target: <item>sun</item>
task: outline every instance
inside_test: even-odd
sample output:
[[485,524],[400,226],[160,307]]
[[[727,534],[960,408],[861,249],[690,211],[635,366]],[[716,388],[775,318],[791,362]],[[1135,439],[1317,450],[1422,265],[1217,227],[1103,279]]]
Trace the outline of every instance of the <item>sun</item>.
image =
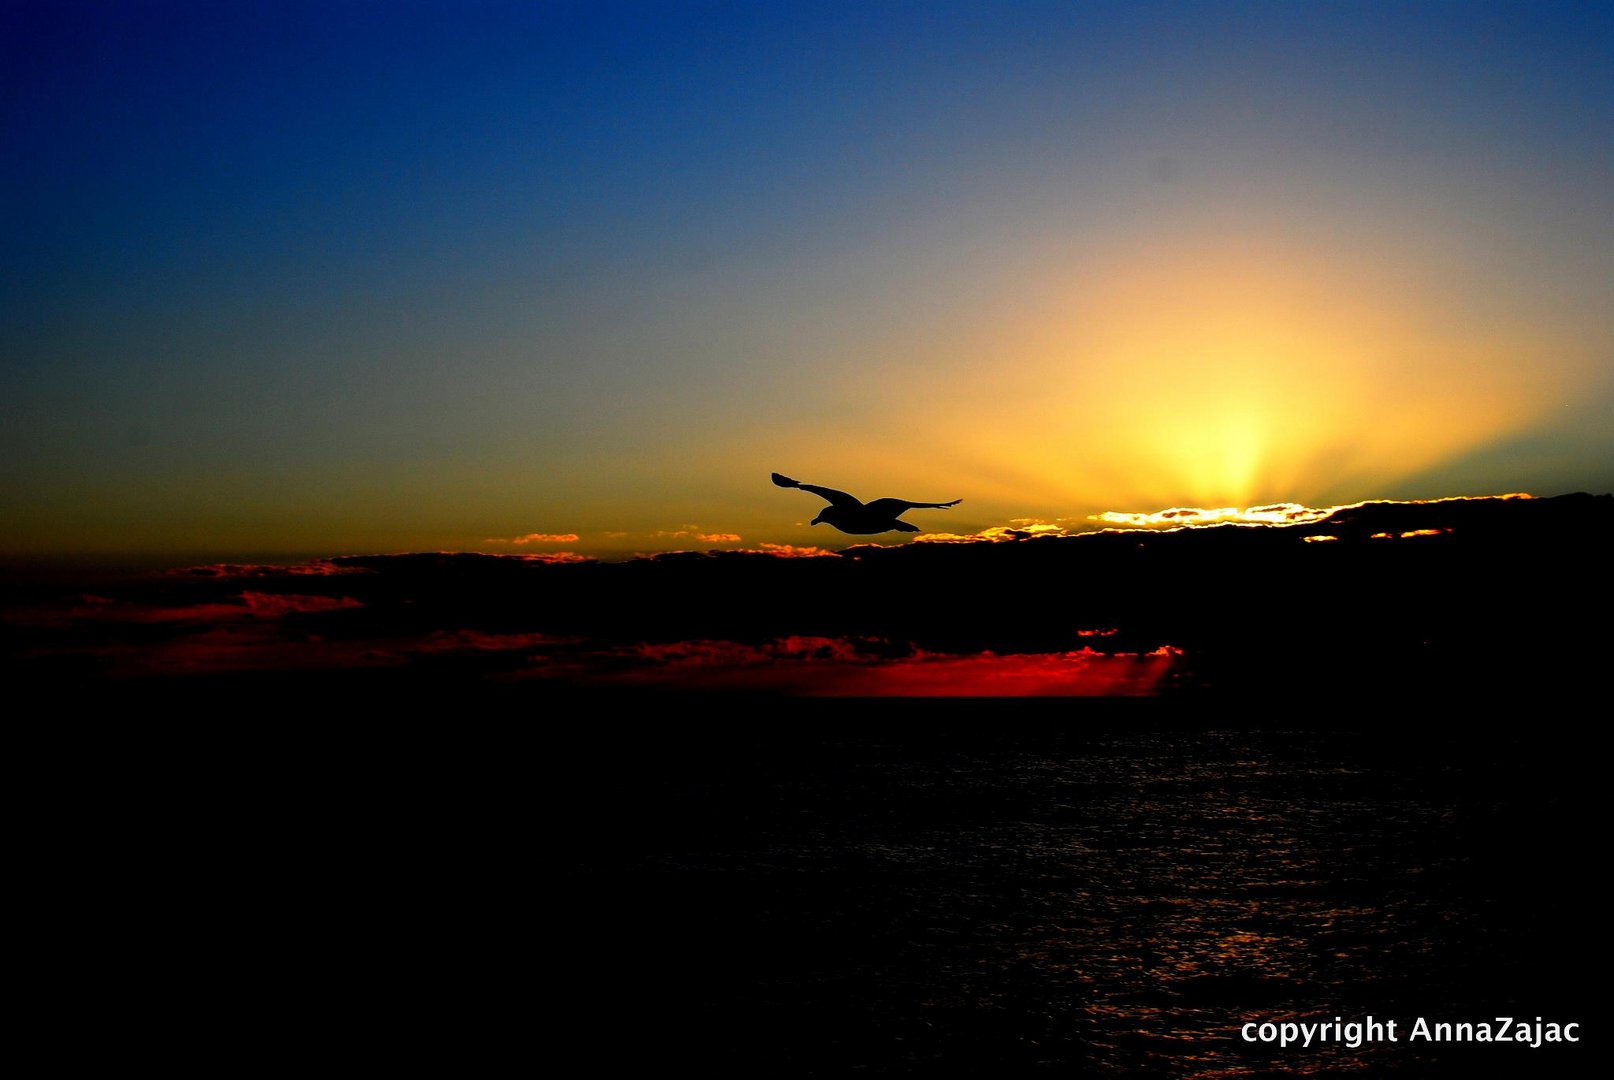
[[1551,409],[1573,374],[1555,341],[1501,322],[1476,323],[1454,316],[1461,307],[1441,279],[1382,273],[1382,258],[1371,252],[1333,249],[1325,256],[1290,244],[1222,234],[1147,243],[1112,254],[1102,275],[1085,274],[1060,305],[1051,305],[1014,362],[1035,372],[1021,380],[1045,392],[1017,403],[1015,425],[1038,436],[1018,444],[1022,468],[1061,488],[1073,503],[1144,509],[1175,505],[1246,507],[1273,502],[1338,502],[1383,495],[1408,477],[1527,429]]

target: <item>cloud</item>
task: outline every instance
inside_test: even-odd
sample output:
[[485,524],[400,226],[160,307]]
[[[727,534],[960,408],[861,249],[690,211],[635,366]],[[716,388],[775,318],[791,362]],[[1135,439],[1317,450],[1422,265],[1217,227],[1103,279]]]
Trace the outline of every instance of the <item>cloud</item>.
[[274,671],[296,674],[317,671],[345,671],[396,665],[397,661],[364,642],[327,640],[319,635],[286,636],[273,620],[205,624],[182,635],[142,641],[112,640],[71,649],[41,650],[36,655],[70,656],[93,662],[96,673],[116,677],[164,676]]
[[[1439,505],[1378,502],[1338,511],[1329,521],[1273,533],[1260,526],[1203,533],[1168,525],[1169,535],[1090,529],[1067,537],[1033,530],[1031,518],[962,538],[976,546],[863,545],[840,551],[771,543],[655,556],[636,566],[595,563],[581,571],[543,564],[586,561],[570,552],[426,553],[340,557],[303,567],[220,564],[153,578],[85,581],[31,594],[28,604],[0,608],[15,670],[44,679],[71,674],[405,667],[430,679],[540,680],[564,691],[628,688],[800,695],[1141,694],[1162,690],[1227,693],[1250,684],[1276,662],[1298,680],[1352,669],[1351,655],[1383,645],[1401,664],[1410,642],[1426,642],[1416,661],[1448,674],[1476,672],[1498,626],[1512,626],[1544,656],[1549,632],[1524,625],[1542,594],[1579,598],[1598,565],[1591,550],[1614,513],[1614,496],[1573,495],[1541,500],[1438,500]],[[1258,593],[1226,605],[1183,583],[1265,580],[1276,557],[1288,588],[1321,615],[1300,635]],[[1484,621],[1443,600],[1493,588],[1469,579],[1473,560],[1438,559],[1447,531],[1526,586],[1484,603]],[[1355,568],[1418,588],[1387,589],[1374,605],[1360,604]],[[362,576],[323,580],[332,569]],[[1254,508],[1290,516],[1292,506]],[[1387,549],[1406,546],[1408,562]]]
[[1227,507],[1219,508],[1175,507],[1151,513],[1107,512],[1091,516],[1089,520],[1124,528],[1167,529],[1225,524],[1246,525],[1294,525],[1323,520],[1341,507],[1315,508],[1293,503],[1282,503],[1245,508]]
[[423,641],[404,648],[404,652],[431,653],[476,653],[529,652],[579,642],[578,638],[539,632],[491,633],[468,629],[450,631],[435,631]]
[[305,614],[359,608],[364,605],[354,598],[293,594],[274,594],[248,591],[241,594],[241,599],[251,615],[259,617],[275,617],[291,614]]
[[523,545],[537,543],[575,543],[580,539],[579,535],[574,533],[530,533],[522,536],[505,539],[497,538],[490,538],[483,542],[492,543],[507,543],[517,545]]
[[1383,531],[1370,534],[1369,539],[1405,539],[1438,536],[1454,531],[1449,528],[1422,528],[1395,532]]
[[292,614],[310,614],[361,608],[364,604],[351,597],[246,591],[231,600],[184,604],[120,601],[103,596],[86,594],[77,598],[77,603],[33,608],[11,608],[0,614],[4,621],[18,625],[65,627],[84,623],[152,626],[165,625],[175,626],[228,624],[251,620],[271,620]]
[[656,560],[669,558],[688,557],[694,558],[764,556],[776,558],[801,558],[838,557],[842,552],[817,547],[765,542],[760,542],[756,548],[734,548],[715,551],[668,551],[649,553],[639,553],[638,558]]
[[1017,540],[1044,536],[1054,536],[1063,535],[1067,532],[1063,526],[1050,523],[1028,523],[1011,528],[1003,527],[993,527],[982,531],[981,535],[988,540],[1003,539]]
[[761,542],[758,546],[758,553],[767,554],[782,558],[813,558],[831,556],[837,556],[836,552],[816,546],[800,546],[796,545]]
[[1311,507],[1294,503],[1281,503],[1240,509],[1235,507],[1213,508],[1175,507],[1151,513],[1108,512],[1090,516],[1088,520],[1122,528],[1151,529],[1159,531],[1224,524],[1286,526],[1317,522],[1338,515],[1348,515],[1358,512],[1372,513],[1387,508],[1402,508],[1464,503],[1484,503],[1534,499],[1529,493],[1510,493],[1496,496],[1460,496],[1427,500],[1369,501],[1325,507]]
[[723,532],[704,532],[699,525],[689,524],[678,530],[657,530],[652,536],[662,539],[684,539],[707,543],[730,543],[739,542],[742,538],[739,534]]
[[1032,539],[1045,536],[1062,536],[1068,534],[1064,526],[1035,519],[1011,519],[1011,526],[992,526],[970,534],[961,534],[945,532],[935,533],[922,533],[914,537],[914,542],[941,543],[1012,542]]
[[812,692],[821,696],[948,697],[1134,697],[1156,695],[1178,662],[1178,653],[1157,651],[1148,655],[1107,654],[1083,650],[1075,652],[1021,654],[927,655],[863,668]]
[[338,565],[328,560],[316,560],[307,563],[290,565],[221,563],[188,567],[166,571],[169,575],[214,578],[249,578],[299,576],[332,576],[348,574],[370,573],[369,567]]
[[257,592],[243,592],[236,603],[208,603],[177,607],[135,605],[105,609],[105,617],[111,620],[141,623],[164,623],[187,622],[205,623],[226,622],[249,618],[272,619],[295,613],[310,613],[357,608],[364,606],[354,598],[291,594],[272,594]]
[[538,678],[563,675],[583,682],[681,692],[762,692],[831,697],[894,697],[1143,696],[1155,694],[1179,664],[1183,651],[1167,644],[1147,653],[1101,653],[1088,648],[1058,653],[938,653],[898,646],[880,639],[791,636],[755,644],[723,640],[696,640],[642,644],[613,651],[614,664],[569,665],[563,672],[536,668],[527,673]]
[[[68,665],[71,670],[116,677],[278,670],[292,673],[373,666],[368,645],[339,636],[327,641],[320,616],[364,608],[355,597],[245,591],[229,599],[185,604],[113,599],[99,595],[81,596],[75,604],[24,614],[22,623],[47,630],[22,656],[31,664]],[[204,580],[179,586],[188,592],[214,587]],[[11,622],[17,611],[0,612],[0,619]]]
[[771,663],[779,660],[856,662],[866,657],[871,648],[883,645],[880,641],[792,635],[755,645],[723,640],[698,640],[643,644],[633,647],[622,654],[662,664],[697,666]]

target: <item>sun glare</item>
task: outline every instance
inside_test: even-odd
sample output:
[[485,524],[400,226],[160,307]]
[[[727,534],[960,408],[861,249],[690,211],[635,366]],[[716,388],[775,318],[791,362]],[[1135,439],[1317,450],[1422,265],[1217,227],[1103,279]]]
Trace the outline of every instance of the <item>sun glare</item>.
[[[1584,357],[1499,316],[1481,320],[1451,269],[1393,257],[1385,242],[1344,249],[1226,234],[1119,242],[1113,251],[1087,253],[1062,286],[1042,289],[986,333],[960,334],[958,343],[927,341],[926,363],[952,374],[973,364],[970,376],[925,385],[927,411],[895,422],[909,449],[925,447],[905,472],[951,491],[964,476],[977,498],[1025,508],[1244,507],[1287,500],[1332,504],[1393,494],[1397,485],[1538,425],[1583,378]],[[877,430],[889,435],[893,423],[887,410]]]

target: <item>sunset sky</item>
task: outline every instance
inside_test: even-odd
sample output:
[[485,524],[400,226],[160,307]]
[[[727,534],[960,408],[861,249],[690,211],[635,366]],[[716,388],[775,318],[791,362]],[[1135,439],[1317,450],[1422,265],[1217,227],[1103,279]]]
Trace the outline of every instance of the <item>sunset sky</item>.
[[85,3],[0,0],[0,557],[174,558],[455,550],[611,553],[854,541],[810,522],[821,501],[768,483],[772,471],[863,495],[964,502],[907,516],[923,528],[966,533],[1023,519],[1078,522],[1105,511],[1614,489],[1614,11],[1608,3],[533,3]]

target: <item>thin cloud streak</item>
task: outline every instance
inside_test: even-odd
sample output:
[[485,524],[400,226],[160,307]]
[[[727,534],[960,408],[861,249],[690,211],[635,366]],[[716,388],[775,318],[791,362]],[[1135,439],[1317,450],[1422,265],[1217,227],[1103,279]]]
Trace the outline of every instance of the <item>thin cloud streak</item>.
[[741,534],[726,532],[711,532],[702,530],[700,526],[691,524],[676,530],[658,530],[652,534],[657,539],[670,539],[693,540],[704,543],[736,543],[742,540]]
[[327,560],[316,560],[301,564],[252,564],[220,563],[185,567],[166,571],[167,575],[205,578],[255,578],[297,576],[331,576],[370,573],[369,567],[338,565]]
[[1108,512],[1090,516],[1088,520],[1114,527],[1165,531],[1225,524],[1282,527],[1319,522],[1343,511],[1357,510],[1378,505],[1434,505],[1446,503],[1523,500],[1535,498],[1528,493],[1516,492],[1491,496],[1459,496],[1435,499],[1391,500],[1369,500],[1320,508],[1294,503],[1283,503],[1245,508],[1228,507],[1216,508],[1175,507],[1151,513]]
[[575,533],[530,533],[522,536],[511,538],[489,538],[483,542],[490,543],[506,543],[516,545],[524,545],[536,543],[576,543],[581,537]]
[[[1075,519],[1059,518],[1051,522],[1035,518],[1013,518],[1008,526],[993,526],[968,534],[945,532],[918,533],[912,543],[952,544],[1017,542],[1044,537],[1066,537],[1101,531],[1143,531],[1162,532],[1224,525],[1284,528],[1320,522],[1342,513],[1377,506],[1407,506],[1490,501],[1528,500],[1535,497],[1526,493],[1511,493],[1494,496],[1466,496],[1421,500],[1371,500],[1325,507],[1312,507],[1294,502],[1239,508],[1174,507],[1154,512],[1129,512],[1111,511],[1088,516],[1085,520],[1105,528],[1072,528],[1065,523]],[[1427,530],[1417,535],[1435,535]],[[1314,543],[1322,538],[1306,537]]]

